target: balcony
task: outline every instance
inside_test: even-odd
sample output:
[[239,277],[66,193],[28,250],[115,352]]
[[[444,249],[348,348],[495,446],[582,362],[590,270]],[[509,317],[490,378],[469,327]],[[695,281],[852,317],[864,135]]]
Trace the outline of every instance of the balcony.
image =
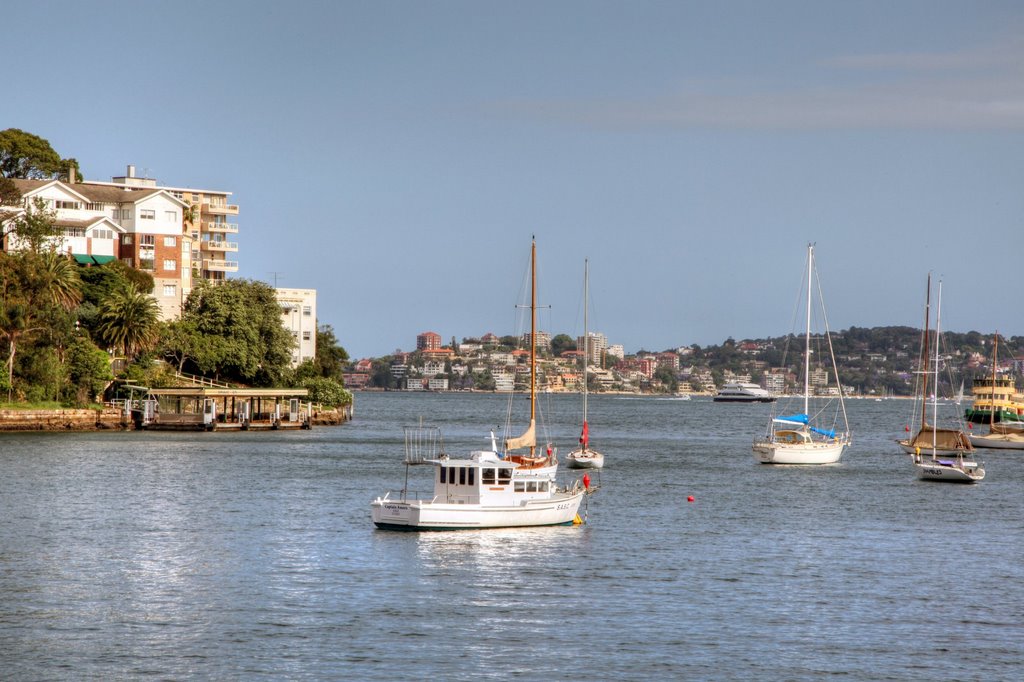
[[202,262],[202,267],[204,271],[219,272],[238,272],[238,262],[234,261],[204,259]]
[[219,222],[209,221],[204,221],[202,224],[203,230],[212,233],[228,233],[237,234],[239,230],[236,223]]
[[201,248],[205,251],[232,252],[238,252],[238,243],[225,241],[210,240],[201,242]]
[[239,207],[236,205],[221,204],[217,205],[206,203],[201,204],[202,214],[232,215],[237,215],[239,211]]

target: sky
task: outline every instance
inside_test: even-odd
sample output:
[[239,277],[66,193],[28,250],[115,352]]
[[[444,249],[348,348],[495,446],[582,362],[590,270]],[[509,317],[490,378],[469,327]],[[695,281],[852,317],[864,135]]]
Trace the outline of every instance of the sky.
[[582,334],[584,258],[590,261],[589,327],[630,352],[789,334],[808,243],[813,242],[831,329],[922,324],[926,274],[942,280],[944,329],[1023,335],[1020,307],[1024,206],[1024,3],[1014,1],[678,1],[198,2],[194,1],[4,3],[6,83],[0,93],[0,129],[16,127],[46,138],[61,156],[77,158],[87,179],[108,181],[131,165],[168,186],[229,190],[239,207],[239,277],[318,291],[318,315],[355,359],[414,349],[416,334],[433,330],[446,339],[521,332],[518,312],[532,237],[536,237],[542,330]]

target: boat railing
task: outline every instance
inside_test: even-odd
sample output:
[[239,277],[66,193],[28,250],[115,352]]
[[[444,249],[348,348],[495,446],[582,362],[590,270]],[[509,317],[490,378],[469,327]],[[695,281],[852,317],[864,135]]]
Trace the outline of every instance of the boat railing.
[[423,464],[427,461],[437,459],[443,452],[443,440],[439,427],[418,425],[404,427],[405,441],[405,464]]
[[406,489],[392,490],[389,489],[382,498],[382,501],[394,500],[409,501],[428,501],[432,502],[436,500],[436,497],[432,491],[428,493],[415,490],[404,490]]

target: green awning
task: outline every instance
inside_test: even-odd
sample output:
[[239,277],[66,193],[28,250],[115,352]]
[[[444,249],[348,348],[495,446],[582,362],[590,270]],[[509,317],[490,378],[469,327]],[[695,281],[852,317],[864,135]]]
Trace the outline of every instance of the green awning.
[[105,255],[93,255],[92,258],[96,264],[101,265],[115,260],[115,256]]
[[74,259],[80,264],[85,265],[90,265],[94,264],[93,257],[89,255],[77,254],[73,254]]

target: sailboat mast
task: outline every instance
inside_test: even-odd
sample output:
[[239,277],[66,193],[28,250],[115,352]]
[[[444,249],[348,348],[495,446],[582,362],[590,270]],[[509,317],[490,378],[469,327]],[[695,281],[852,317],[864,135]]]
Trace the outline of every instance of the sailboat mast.
[[998,364],[998,330],[996,330],[994,342],[994,351],[992,373],[992,392],[990,406],[990,433],[995,420],[996,403],[995,399],[996,393],[996,375]]
[[808,267],[806,315],[805,350],[804,358],[805,362],[804,373],[804,414],[809,414],[809,395],[810,339],[811,294],[813,265],[813,244],[808,244]]
[[933,413],[933,456],[937,445],[937,409],[939,384],[940,340],[941,318],[941,299],[942,283],[941,279],[938,286],[937,300],[936,328],[935,359],[934,367],[935,377],[935,383],[933,391],[934,397],[932,401]]
[[589,351],[588,314],[588,294],[589,272],[589,260],[585,259],[584,303],[584,335],[583,376],[584,380],[583,385],[583,420],[585,424],[587,419],[588,375]]
[[[531,370],[530,393],[530,423],[534,425],[536,414],[536,244],[534,239],[531,245],[531,344],[530,352]],[[531,458],[535,453],[535,444],[530,446],[530,452]]]
[[930,272],[927,279],[924,333],[921,358],[923,387],[922,394],[922,407],[921,428],[924,429],[926,424],[927,410],[928,380],[929,366],[929,329],[930,307]]

